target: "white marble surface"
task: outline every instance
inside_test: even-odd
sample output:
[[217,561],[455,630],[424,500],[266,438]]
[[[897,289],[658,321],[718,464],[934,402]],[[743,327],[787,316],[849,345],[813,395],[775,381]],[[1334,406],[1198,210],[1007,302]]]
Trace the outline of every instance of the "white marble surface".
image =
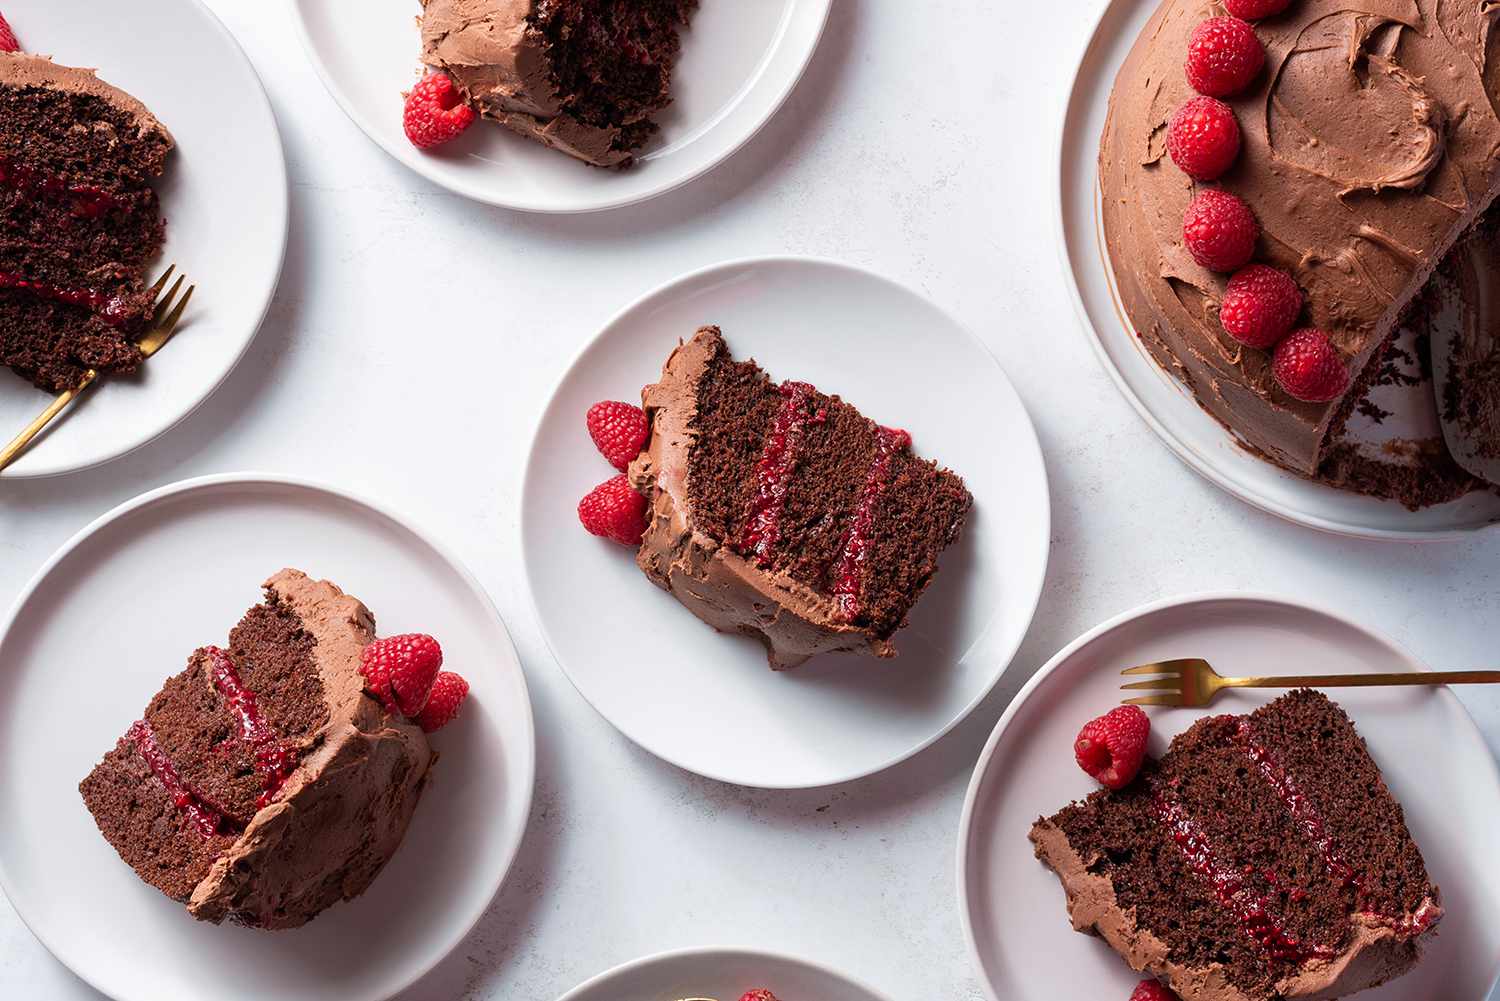
[[[1292,527],[1222,494],[1177,462],[1131,411],[1092,357],[1063,294],[1049,198],[1053,129],[1076,57],[1102,0],[1056,3],[930,1],[919,16],[895,0],[838,0],[822,47],[789,105],[756,140],[709,177],[647,206],[584,218],[534,218],[476,206],[429,186],[385,157],[347,121],[308,68],[282,5],[211,0],[263,75],[281,123],[292,174],[292,237],[281,288],[262,334],[231,379],[191,421],[140,452],[90,473],[0,487],[0,599],[6,603],[59,543],[105,509],[147,488],[193,475],[252,467],[345,482],[407,511],[460,551],[503,609],[529,675],[541,739],[536,809],[518,865],[479,929],[408,996],[415,1001],[485,998],[548,1001],[599,970],[648,952],[697,944],[746,944],[815,955],[901,998],[980,999],[955,912],[953,853],[963,791],[981,744],[1015,691],[1058,647],[1103,618],[1154,597],[1199,589],[1244,587],[1317,600],[1390,632],[1435,667],[1496,666],[1500,587],[1500,530],[1460,543],[1420,547],[1351,542]],[[875,267],[922,289],[987,338],[1032,411],[1048,459],[1054,495],[1053,563],[1036,622],[1001,688],[956,732],[902,767],[848,786],[789,795],[727,787],[686,775],[636,750],[587,707],[546,654],[521,587],[516,506],[521,460],[542,401],[576,349],[621,303],[685,270],[728,257],[779,252],[832,255]],[[0,998],[96,998],[46,952],[0,902]],[[1494,749],[1500,748],[1500,691],[1461,693]],[[493,359],[487,376],[441,362],[447,352]],[[1037,919],[1062,922],[1054,900]]]

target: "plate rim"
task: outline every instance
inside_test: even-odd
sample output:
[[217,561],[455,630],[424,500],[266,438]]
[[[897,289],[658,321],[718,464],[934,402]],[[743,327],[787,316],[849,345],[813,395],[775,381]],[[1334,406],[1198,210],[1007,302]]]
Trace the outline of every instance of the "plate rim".
[[843,980],[864,991],[877,1001],[892,1001],[887,995],[871,987],[865,982],[826,965],[803,957],[771,950],[733,946],[699,946],[667,950],[649,954],[624,962],[596,974],[558,997],[556,1001],[577,1001],[585,992],[607,984],[610,979],[658,963],[687,958],[706,958],[715,954],[729,953],[752,959],[773,961],[802,967]]
[[[316,0],[293,0],[287,5],[304,53],[326,91],[344,113],[371,142],[404,167],[434,185],[471,200],[501,208],[541,215],[578,215],[609,211],[644,202],[676,190],[716,169],[746,145],[776,116],[802,79],[820,45],[830,14],[833,0],[787,0],[789,5],[771,52],[786,40],[792,23],[803,10],[814,22],[806,49],[769,104],[758,122],[717,154],[681,176],[633,194],[600,198],[575,204],[553,204],[525,198],[499,196],[464,181],[431,175],[419,165],[423,162],[414,149],[397,149],[383,141],[374,125],[358,112],[334,79],[314,44],[303,7]],[[749,84],[758,84],[768,68],[763,64]],[[420,60],[413,58],[413,64],[420,66]],[[743,92],[736,106],[745,100]]]
[[248,73],[254,86],[253,91],[268,123],[276,170],[273,185],[279,194],[273,207],[280,219],[278,247],[260,307],[239,350],[213,381],[208,385],[177,415],[135,443],[118,451],[91,459],[29,468],[26,459],[29,454],[45,454],[45,442],[38,442],[34,453],[29,449],[12,466],[0,471],[0,480],[40,480],[93,469],[131,454],[157,440],[193,416],[225,383],[243,360],[264,325],[283,275],[290,236],[290,195],[284,143],[276,116],[262,79],[238,40],[211,8],[201,0],[182,0],[206,16],[209,24],[229,45],[233,55]]
[[[1266,591],[1221,589],[1189,592],[1156,599],[1127,609],[1084,631],[1054,654],[1018,692],[989,735],[977,759],[966,789],[958,830],[955,863],[959,915],[971,964],[989,1001],[1002,1001],[983,964],[972,916],[973,908],[967,877],[971,862],[971,844],[979,792],[1001,739],[1032,695],[1048,678],[1086,646],[1132,622],[1163,611],[1212,602],[1255,603],[1276,605],[1325,617],[1372,640],[1392,651],[1404,662],[1402,671],[1421,672],[1431,669],[1404,644],[1379,629],[1367,626],[1324,604]],[[1482,736],[1467,709],[1448,686],[1432,686],[1437,698],[1448,700],[1450,708],[1456,707],[1467,724],[1466,737],[1477,743],[1489,765],[1490,783],[1500,788],[1500,763],[1490,754]],[[1500,956],[1498,956],[1490,990],[1500,983]]]
[[[517,745],[524,750],[525,785],[519,830],[506,852],[506,859],[482,903],[460,921],[462,929],[437,955],[410,974],[394,990],[372,996],[373,1001],[389,1001],[418,982],[458,948],[483,918],[513,869],[529,828],[535,794],[537,749],[534,707],[524,669],[508,626],[484,586],[447,546],[401,512],[356,492],[315,479],[293,475],[246,470],[193,477],[162,485],[127,499],[89,522],[65,541],[27,581],[0,620],[0,650],[30,598],[56,567],[80,546],[118,520],[163,500],[227,486],[255,486],[288,487],[322,494],[359,506],[396,524],[432,550],[470,588],[505,636],[524,698],[525,740]],[[7,880],[5,866],[0,863],[0,890],[24,926],[58,963],[106,997],[119,998],[63,957],[50,939],[39,932],[16,901]]]
[[[917,289],[872,268],[823,255],[771,254],[728,259],[697,267],[658,284],[612,313],[575,353],[555,380],[533,428],[523,467],[516,530],[528,598],[536,625],[551,659],[594,712],[631,743],[655,757],[685,771],[729,785],[780,791],[819,789],[840,785],[884,772],[922,753],[971,716],[1004,678],[1035,622],[1051,564],[1052,496],[1045,456],[1031,415],[1010,377],[990,347],[951,311]],[[1006,388],[1012,393],[1025,422],[1025,441],[1039,471],[1041,525],[1036,535],[1040,542],[1040,569],[1023,627],[1002,657],[998,648],[993,658],[1005,664],[983,690],[942,727],[919,744],[875,766],[827,780],[787,783],[747,782],[694,767],[645,744],[619,726],[590,699],[559,656],[538,602],[527,540],[527,524],[532,516],[528,486],[543,460],[541,436],[563,384],[613,328],[649,302],[679,287],[714,274],[752,267],[791,264],[833,268],[873,280],[921,300],[944,317],[988,358]],[[974,641],[978,646],[993,625],[993,621]]]
[[[1163,423],[1129,385],[1105,349],[1102,338],[1083,299],[1068,242],[1068,168],[1070,147],[1077,139],[1068,126],[1084,103],[1079,84],[1083,71],[1101,37],[1104,22],[1124,3],[1141,3],[1145,0],[1106,0],[1088,26],[1086,38],[1078,50],[1070,80],[1062,97],[1053,139],[1053,207],[1052,218],[1053,240],[1075,317],[1102,368],[1138,416],[1183,464],[1232,497],[1285,521],[1331,535],[1375,541],[1434,543],[1474,539],[1478,534],[1495,529],[1500,522],[1430,529],[1386,529],[1340,521],[1274,502],[1253,487],[1223,474]],[[1114,294],[1115,280],[1105,267],[1107,281]],[[1090,190],[1098,201],[1097,176]]]

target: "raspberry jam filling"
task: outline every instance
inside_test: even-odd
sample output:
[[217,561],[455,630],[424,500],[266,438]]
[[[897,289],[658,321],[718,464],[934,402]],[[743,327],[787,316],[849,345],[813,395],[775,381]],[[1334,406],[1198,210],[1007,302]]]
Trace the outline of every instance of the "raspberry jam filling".
[[809,383],[788,381],[778,388],[785,401],[773,422],[757,466],[755,491],[747,505],[746,524],[737,548],[742,554],[753,555],[758,566],[769,566],[780,536],[780,520],[790,482],[802,452],[807,423],[825,421],[826,413],[821,410],[815,415],[808,415],[808,402],[817,390]]
[[71,201],[70,211],[75,216],[82,218],[98,218],[117,206],[119,202],[115,196],[93,185],[71,184],[63,177],[42,172],[34,168],[19,164],[8,158],[0,157],[0,185],[28,196],[38,196],[56,200],[67,199]]
[[178,809],[182,810],[192,826],[205,837],[216,836],[224,823],[224,817],[187,787],[180,777],[173,764],[159,744],[151,727],[142,719],[131,725],[126,735],[133,743],[153,774],[162,784]]
[[875,504],[886,489],[894,456],[911,445],[910,435],[906,431],[879,426],[876,435],[877,439],[875,455],[869,466],[855,513],[844,540],[832,577],[832,592],[839,617],[851,622],[861,611],[860,601],[870,546],[870,534],[873,528]]
[[240,739],[252,748],[256,771],[262,782],[262,791],[257,800],[257,807],[263,807],[272,801],[297,763],[297,751],[295,747],[284,744],[265,718],[258,705],[255,693],[245,686],[232,659],[221,647],[205,647],[215,685],[238,720]]
[[0,289],[15,289],[27,291],[40,298],[85,307],[111,326],[123,327],[130,319],[125,299],[118,295],[110,296],[98,290],[65,288],[29,279],[13,273],[0,272]]

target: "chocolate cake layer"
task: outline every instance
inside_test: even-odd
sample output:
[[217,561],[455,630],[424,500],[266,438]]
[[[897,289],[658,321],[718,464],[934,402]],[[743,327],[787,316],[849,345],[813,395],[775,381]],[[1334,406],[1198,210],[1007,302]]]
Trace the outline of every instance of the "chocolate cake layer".
[[1037,823],[1030,834],[1039,858],[1059,873],[1075,928],[1102,936],[1134,968],[1164,978],[1185,1001],[1261,1001],[1268,998],[1334,998],[1382,983],[1409,970],[1420,958],[1420,943],[1441,916],[1438,895],[1396,802],[1346,714],[1319,693],[1299,690],[1249,715],[1207,717],[1176,738],[1160,763],[1149,763],[1134,783],[1119,792],[1101,791]]
[[937,570],[938,554],[958,536],[973,500],[959,477],[913,455],[907,433],[878,425],[841,400],[802,382],[775,383],[752,361],[733,360],[718,328],[703,328],[667,361],[662,380],[642,393],[653,433],[631,473],[634,484],[652,499],[653,516],[638,561],[647,574],[716,628],[750,633],[766,640],[773,666],[790,667],[819,651],[865,649],[882,657],[893,654],[889,641]]
[[87,369],[130,370],[140,361],[132,340],[142,332],[150,315],[151,297],[145,292],[144,272],[160,251],[164,232],[157,195],[149,183],[162,173],[173,139],[138,100],[99,80],[92,71],[60,66],[42,57],[0,53],[0,362],[43,389],[56,391],[76,385]]

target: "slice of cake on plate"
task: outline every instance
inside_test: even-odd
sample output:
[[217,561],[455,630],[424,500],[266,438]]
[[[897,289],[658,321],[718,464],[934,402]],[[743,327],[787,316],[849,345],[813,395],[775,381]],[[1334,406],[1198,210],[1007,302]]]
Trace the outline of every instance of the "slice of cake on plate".
[[648,499],[648,521],[636,561],[648,577],[714,628],[758,636],[766,645],[772,667],[787,669],[823,651],[861,651],[884,657],[895,655],[894,637],[937,572],[939,554],[958,538],[973,501],[959,476],[913,454],[908,433],[866,419],[854,407],[801,381],[775,382],[752,361],[735,361],[717,327],[705,327],[671,353],[657,382],[642,390],[650,437],[629,470],[630,483]]
[[67,67],[38,56],[0,52],[0,363],[45,391],[56,392],[77,386],[86,370],[130,371],[141,361],[134,341],[149,323],[153,302],[145,281],[146,268],[160,253],[164,231],[153,181],[161,175],[174,142],[167,130],[139,100],[99,79],[92,70]]
[[1148,762],[1134,781],[1118,790],[1104,789],[1036,823],[1030,835],[1038,857],[1059,875],[1074,929],[1101,936],[1134,969],[1160,977],[1186,1001],[1253,1001],[1339,998],[1386,982],[1412,969],[1443,913],[1420,851],[1407,828],[1404,814],[1352,723],[1340,708],[1318,692],[1301,689],[1246,716],[1207,716],[1177,737],[1159,762]]

